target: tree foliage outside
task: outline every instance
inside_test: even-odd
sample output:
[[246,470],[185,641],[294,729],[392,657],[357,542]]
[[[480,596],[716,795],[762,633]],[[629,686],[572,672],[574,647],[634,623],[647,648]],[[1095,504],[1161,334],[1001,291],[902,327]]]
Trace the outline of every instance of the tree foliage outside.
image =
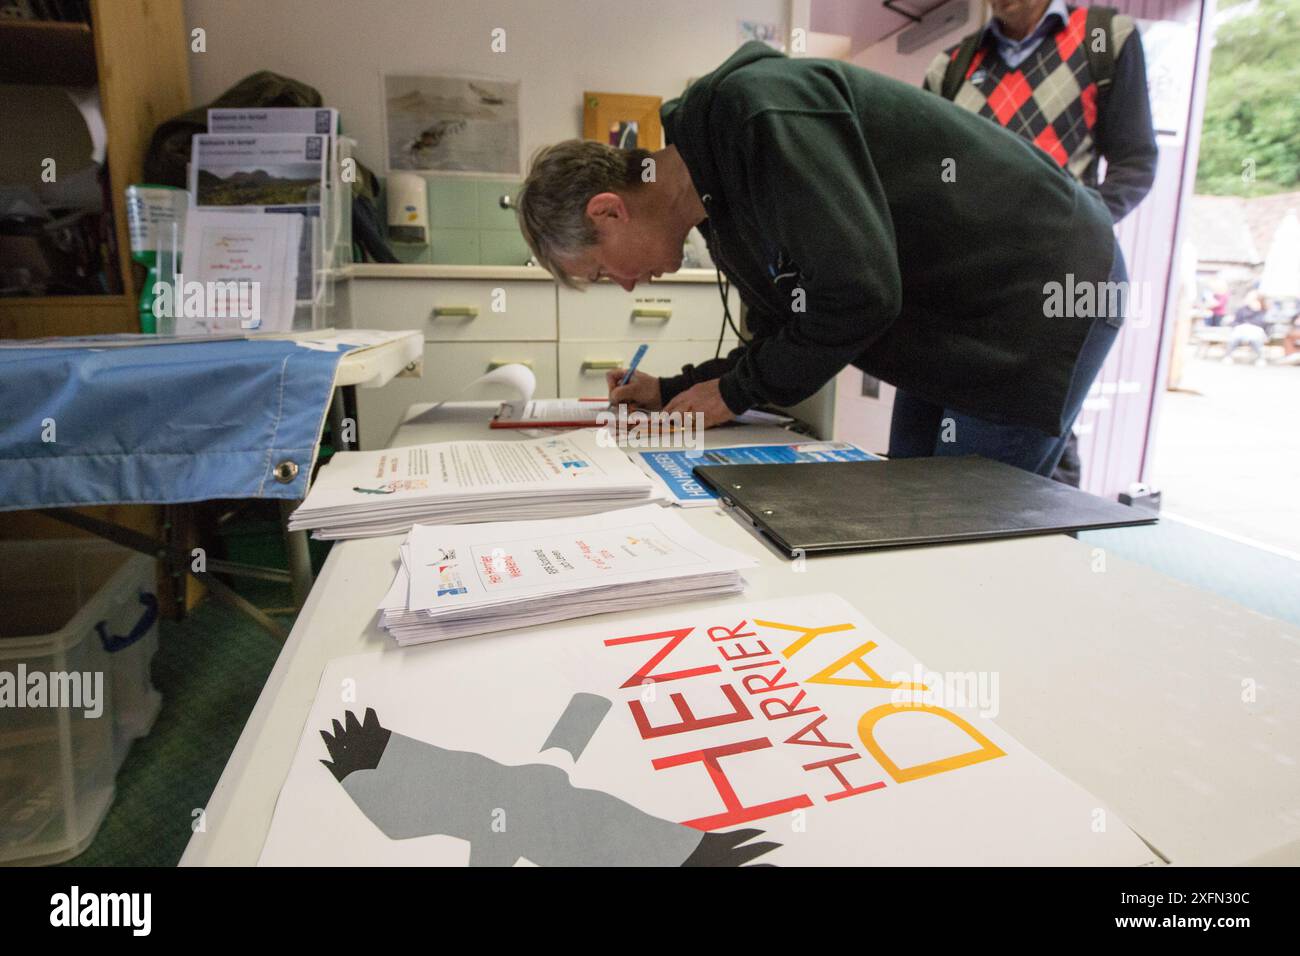
[[[1255,0],[1250,9],[1220,25],[1211,59],[1196,184],[1198,194],[1250,196],[1300,189],[1300,0]],[[1243,3],[1226,0],[1218,5],[1221,12]]]

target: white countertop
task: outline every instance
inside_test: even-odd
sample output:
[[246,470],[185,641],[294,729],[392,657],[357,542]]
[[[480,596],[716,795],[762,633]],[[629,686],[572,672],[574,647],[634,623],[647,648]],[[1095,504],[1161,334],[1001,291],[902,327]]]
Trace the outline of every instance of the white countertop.
[[[331,276],[340,282],[355,279],[446,279],[555,281],[547,271],[537,266],[520,266],[425,264],[355,263],[338,268]],[[716,275],[713,269],[685,268],[650,281],[652,284],[677,283],[716,283]]]
[[[367,388],[380,388],[396,377],[419,377],[423,370],[424,333],[419,330],[379,331],[370,334],[385,336],[385,340],[374,345],[351,350],[345,354],[339,365],[335,386],[354,385]],[[343,334],[354,333],[357,330],[348,330]]]
[[337,329],[329,327],[319,329],[257,334],[258,339],[293,339],[307,348],[337,349],[337,343],[354,346],[343,354],[338,364],[334,385],[380,388],[396,377],[417,377],[422,376],[424,337],[420,330]]
[[[1300,630],[1060,535],[809,558],[803,568],[777,555],[718,509],[687,509],[684,519],[719,542],[754,555],[761,564],[746,575],[749,599],[832,592],[848,598],[864,616],[936,672],[988,671],[999,675],[1000,725],[1052,765],[1105,802],[1167,859],[1177,864],[1300,863]],[[256,861],[325,665],[333,657],[368,651],[403,653],[376,625],[375,607],[392,580],[399,536],[342,542],[333,548],[206,808],[206,832],[194,834],[181,863],[248,865]],[[474,438],[521,439],[531,434],[489,432],[490,404],[413,408],[393,445]],[[707,432],[710,446],[801,440],[788,431],[744,427]]]

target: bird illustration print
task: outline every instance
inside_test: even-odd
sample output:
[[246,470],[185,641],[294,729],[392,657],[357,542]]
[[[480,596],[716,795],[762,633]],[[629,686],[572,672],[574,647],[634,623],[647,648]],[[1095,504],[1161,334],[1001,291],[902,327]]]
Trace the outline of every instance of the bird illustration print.
[[456,120],[442,120],[423,130],[413,139],[406,143],[404,148],[412,161],[416,162],[426,153],[435,150],[447,136],[463,132],[467,127],[467,122],[461,118]]
[[[374,708],[367,708],[360,722],[351,710],[321,734],[331,759],[321,761],[368,819],[392,840],[438,834],[452,836],[470,843],[469,866],[512,866],[522,858],[540,866],[741,866],[781,846],[773,842],[749,842],[764,832],[756,829],[706,832],[654,816],[607,792],[574,786],[562,768],[542,763],[509,766],[477,752],[449,749],[399,734],[381,725]],[[596,695],[577,694],[542,748],[561,746],[577,758],[610,704]]]

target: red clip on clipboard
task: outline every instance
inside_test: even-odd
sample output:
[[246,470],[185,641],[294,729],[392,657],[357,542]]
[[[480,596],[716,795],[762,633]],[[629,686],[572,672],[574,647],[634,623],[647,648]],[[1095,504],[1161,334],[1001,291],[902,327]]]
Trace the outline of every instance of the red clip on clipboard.
[[494,429],[571,428],[599,427],[598,414],[609,410],[608,398],[580,398],[576,399],[540,399],[519,403],[504,402],[489,425]]

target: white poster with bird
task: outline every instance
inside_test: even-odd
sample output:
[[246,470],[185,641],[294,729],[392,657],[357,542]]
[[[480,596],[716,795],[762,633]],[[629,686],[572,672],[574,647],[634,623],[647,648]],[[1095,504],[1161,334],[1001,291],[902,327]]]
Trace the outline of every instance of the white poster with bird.
[[519,122],[519,82],[505,80],[447,76],[385,75],[383,79],[388,169],[486,174],[518,174],[521,168]]
[[333,660],[327,666],[262,850],[260,865],[683,866],[799,865],[1144,865],[1158,858],[1108,807],[1004,733],[991,717],[997,702],[980,693],[956,700],[933,674],[837,596],[828,594],[764,601],[740,598],[639,619],[603,618]]

